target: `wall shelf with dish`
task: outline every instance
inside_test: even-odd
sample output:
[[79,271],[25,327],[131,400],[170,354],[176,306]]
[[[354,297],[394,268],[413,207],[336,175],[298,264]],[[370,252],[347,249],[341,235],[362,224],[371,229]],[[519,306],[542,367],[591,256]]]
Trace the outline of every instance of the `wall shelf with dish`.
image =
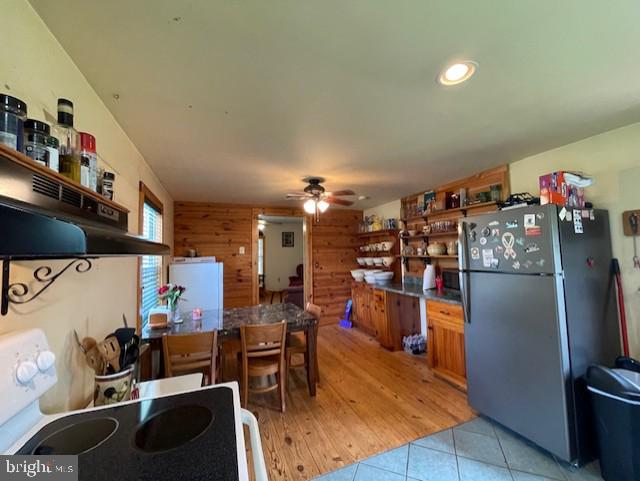
[[[433,244],[448,244],[457,238],[457,225],[459,220],[468,216],[495,210],[498,203],[510,195],[510,187],[508,166],[504,165],[437,187],[430,191],[424,191],[401,198],[401,217],[404,221],[403,230],[400,237],[404,246],[413,247],[415,252],[419,247],[424,253],[424,257],[402,257],[403,276],[422,277],[422,264],[411,260],[416,258],[435,264],[438,268],[457,269],[457,256],[445,254],[441,255],[428,256],[426,248]],[[408,236],[406,230],[412,230]]]
[[391,237],[397,238],[400,231],[396,229],[390,229],[388,230],[382,230],[367,232],[360,232],[356,234],[359,238],[382,237]]

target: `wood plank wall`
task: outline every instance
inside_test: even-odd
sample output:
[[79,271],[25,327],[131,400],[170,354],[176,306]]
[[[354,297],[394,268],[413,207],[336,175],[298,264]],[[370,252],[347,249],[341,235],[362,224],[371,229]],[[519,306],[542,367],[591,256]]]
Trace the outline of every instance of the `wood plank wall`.
[[[252,261],[252,206],[207,203],[174,202],[174,255],[179,256],[185,255],[190,248],[195,248],[200,256],[214,256],[224,264],[224,307],[234,307],[251,305],[253,296]],[[242,245],[246,250],[242,256],[238,251]]]
[[[174,251],[176,256],[185,255],[190,248],[197,249],[200,256],[214,256],[224,264],[224,297],[225,307],[235,307],[255,304],[257,300],[257,255],[254,248],[257,243],[257,218],[258,214],[269,215],[301,216],[305,214],[300,209],[278,208],[261,208],[249,205],[188,202],[174,202]],[[323,323],[336,323],[343,312],[346,300],[350,297],[350,270],[355,268],[358,242],[356,238],[357,227],[362,218],[362,210],[331,209],[322,215],[318,224],[307,215],[309,263],[305,274],[310,277],[308,300],[320,305],[323,310]],[[245,254],[238,254],[241,246],[245,248]]]
[[362,220],[362,211],[333,209],[320,216],[319,222],[312,221],[311,226],[311,241],[313,273],[313,302],[321,307],[323,313],[322,324],[338,322],[344,312],[346,302],[351,296],[351,270],[357,267],[356,257],[360,243],[357,237],[358,225]]

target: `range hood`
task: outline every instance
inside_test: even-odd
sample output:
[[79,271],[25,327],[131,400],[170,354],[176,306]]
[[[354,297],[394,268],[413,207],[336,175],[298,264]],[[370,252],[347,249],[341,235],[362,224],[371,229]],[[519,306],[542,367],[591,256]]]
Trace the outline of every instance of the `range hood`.
[[171,249],[166,245],[150,241],[127,232],[128,210],[34,162],[26,156],[0,145],[0,258],[10,259],[63,258],[113,256],[168,255]]

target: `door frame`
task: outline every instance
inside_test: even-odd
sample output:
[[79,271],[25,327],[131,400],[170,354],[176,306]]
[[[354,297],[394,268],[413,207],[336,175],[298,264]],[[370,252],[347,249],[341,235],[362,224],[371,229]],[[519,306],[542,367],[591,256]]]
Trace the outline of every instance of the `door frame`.
[[251,276],[252,278],[252,305],[259,304],[258,259],[258,240],[259,234],[258,221],[260,215],[267,216],[297,217],[303,219],[303,240],[304,244],[303,248],[304,284],[304,296],[305,304],[313,301],[313,270],[312,266],[313,258],[311,249],[312,221],[312,216],[305,213],[302,209],[292,208],[264,207],[266,208],[252,208],[252,250]]

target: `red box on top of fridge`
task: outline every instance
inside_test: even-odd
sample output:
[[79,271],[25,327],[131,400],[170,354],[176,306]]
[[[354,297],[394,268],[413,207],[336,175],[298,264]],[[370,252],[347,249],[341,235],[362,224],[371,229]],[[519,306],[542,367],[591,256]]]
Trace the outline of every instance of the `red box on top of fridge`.
[[553,172],[539,177],[540,201],[542,205],[551,203],[572,208],[583,208],[585,204],[584,193],[584,188],[573,185],[566,181],[564,171]]

